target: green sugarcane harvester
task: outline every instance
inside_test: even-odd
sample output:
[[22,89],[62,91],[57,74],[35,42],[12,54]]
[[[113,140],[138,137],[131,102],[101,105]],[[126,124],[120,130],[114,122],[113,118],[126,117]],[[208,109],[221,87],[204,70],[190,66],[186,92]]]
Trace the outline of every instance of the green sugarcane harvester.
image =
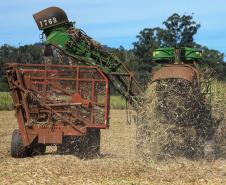
[[133,75],[116,56],[107,51],[97,42],[93,40],[89,37],[81,30],[74,28],[74,22],[69,22],[67,16],[63,10],[59,8],[55,7],[50,7],[33,15],[39,29],[42,30],[46,37],[46,41],[44,42],[45,48],[45,53],[51,54],[51,45],[61,50],[65,54],[78,60],[86,65],[91,66],[96,66],[107,76],[110,81],[120,94],[124,96],[130,103],[137,103],[135,98],[144,92],[144,91],[140,84],[136,80]]

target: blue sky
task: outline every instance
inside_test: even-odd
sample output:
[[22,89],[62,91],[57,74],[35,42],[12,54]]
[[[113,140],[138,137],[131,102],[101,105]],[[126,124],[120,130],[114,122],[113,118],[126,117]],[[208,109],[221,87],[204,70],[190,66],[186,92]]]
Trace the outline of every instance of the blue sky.
[[137,41],[136,37],[142,29],[146,28],[163,27],[162,22],[174,13],[192,15],[194,12],[193,20],[201,24],[201,26],[194,38],[196,42],[211,49],[215,49],[225,53],[226,49],[226,0],[188,0],[190,1],[174,0],[171,1],[167,0],[156,1],[150,0],[18,0],[0,0],[0,46],[6,43],[15,46],[34,43],[40,41],[39,36],[42,33],[38,29],[32,15],[42,10],[51,6],[56,6],[62,8],[67,14],[69,21],[76,21],[76,27],[82,29],[95,40],[100,42],[101,44],[110,46],[111,47],[118,47],[121,45],[127,49],[132,49],[133,47],[132,43]]

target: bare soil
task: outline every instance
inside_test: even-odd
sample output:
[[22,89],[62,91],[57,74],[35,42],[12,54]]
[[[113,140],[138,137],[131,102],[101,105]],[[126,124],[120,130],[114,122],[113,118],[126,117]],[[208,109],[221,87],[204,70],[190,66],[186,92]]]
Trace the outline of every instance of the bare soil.
[[12,158],[10,154],[11,136],[13,131],[18,128],[17,121],[14,115],[14,111],[0,111],[0,123],[1,127],[0,134],[0,184],[226,184],[226,162],[222,157],[213,162],[209,163],[204,159],[196,161],[190,159],[182,158],[171,159],[167,161],[145,163],[136,158],[135,152],[136,150],[136,131],[134,123],[131,126],[126,124],[126,110],[111,110],[110,129],[101,131],[101,154],[100,158],[89,160],[82,160],[73,155],[60,155],[56,153],[56,146],[47,147],[47,152],[43,155],[20,159]]

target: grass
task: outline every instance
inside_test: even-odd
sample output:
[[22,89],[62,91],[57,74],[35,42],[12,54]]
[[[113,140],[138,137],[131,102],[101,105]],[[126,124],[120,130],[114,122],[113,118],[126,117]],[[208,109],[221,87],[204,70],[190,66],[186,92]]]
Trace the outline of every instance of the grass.
[[219,119],[219,123],[220,123],[218,127],[219,127],[215,135],[215,141],[220,144],[226,144],[226,105],[226,82],[220,82],[214,81],[212,84],[212,113],[214,120],[218,121]]
[[[0,111],[7,110],[13,110],[13,103],[12,98],[9,92],[0,92]],[[125,99],[121,98],[121,96],[111,96],[110,100],[111,104],[111,108],[114,109],[125,109],[126,107],[126,103]]]
[[5,110],[13,110],[13,103],[12,98],[9,92],[0,92],[0,111]]
[[223,82],[215,81],[213,82],[212,83],[212,100],[213,114],[214,116],[221,117],[223,116],[224,118],[226,115],[225,116],[226,102],[226,82]]
[[126,100],[122,98],[120,97],[122,96],[111,96],[110,99],[110,105],[112,109],[125,109],[126,107]]

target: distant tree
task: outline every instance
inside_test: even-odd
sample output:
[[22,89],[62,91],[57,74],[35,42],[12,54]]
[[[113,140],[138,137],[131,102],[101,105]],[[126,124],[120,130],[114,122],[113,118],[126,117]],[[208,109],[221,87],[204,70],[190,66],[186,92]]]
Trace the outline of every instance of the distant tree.
[[195,21],[192,21],[193,17],[194,16],[186,15],[181,16],[176,13],[175,13],[167,19],[168,20],[163,22],[163,23],[166,27],[166,28],[163,33],[164,33],[162,38],[163,44],[164,42],[165,47],[178,47],[176,48],[185,47],[193,47],[194,45],[194,36],[197,32],[201,25],[196,23]]
[[7,44],[4,44],[4,45],[0,47],[0,91],[8,91],[8,86],[6,82],[5,73],[5,63],[7,63],[11,61],[14,62],[17,60],[16,51],[17,50],[13,47]]
[[106,45],[102,45],[104,49],[108,50],[109,52],[112,48]]
[[134,46],[133,53],[137,60],[138,64],[137,63],[138,68],[137,70],[142,72],[147,71],[151,71],[153,65],[152,62],[152,56],[153,50],[161,46],[162,44],[162,35],[164,30],[160,28],[146,28],[142,30],[141,30],[139,35],[135,36],[139,39],[138,41],[133,43]]
[[139,35],[137,35],[138,41],[133,43],[134,47],[133,52],[137,60],[138,64],[138,71],[143,72],[150,72],[153,66],[152,59],[153,50],[162,47],[181,47],[183,46],[192,47],[195,45],[193,36],[198,32],[196,31],[200,28],[200,24],[196,24],[196,22],[192,20],[194,16],[186,15],[181,16],[175,13],[166,20],[168,21],[164,21],[163,24],[166,28],[158,28],[160,27],[152,28],[146,28],[140,31]]
[[33,45],[29,45],[26,50],[25,53],[26,57],[28,62],[26,63],[37,64],[43,63],[43,55],[42,48],[38,46]]
[[203,52],[202,57],[203,59],[201,63],[200,62],[200,66],[206,66],[206,65],[211,68],[216,72],[214,74],[213,72],[213,77],[217,78],[219,80],[226,80],[226,63],[224,61],[224,53],[221,53],[217,50],[209,49],[205,46],[200,48],[202,51]]
[[0,56],[0,93],[1,91],[4,92],[8,91],[8,87],[5,76],[5,67],[4,69],[5,63],[8,63],[9,61],[6,57]]
[[121,46],[118,48],[111,48],[110,51],[112,54],[113,52],[115,56],[116,55],[122,62],[126,62],[127,58],[127,51]]
[[39,46],[37,47],[43,48],[44,47],[43,43],[39,42],[38,42],[33,45],[35,46]]
[[18,55],[17,51],[19,51],[14,47],[7,44],[4,44],[4,45],[0,47],[0,56],[4,58],[6,58],[11,61],[14,62],[16,62],[18,58],[17,53]]
[[18,48],[11,46],[7,44],[5,44],[0,47],[0,91],[6,91],[8,90],[8,86],[6,82],[5,75],[5,63],[24,63],[39,64],[44,62],[42,48],[38,43],[35,47],[35,45],[29,45],[21,46]]

